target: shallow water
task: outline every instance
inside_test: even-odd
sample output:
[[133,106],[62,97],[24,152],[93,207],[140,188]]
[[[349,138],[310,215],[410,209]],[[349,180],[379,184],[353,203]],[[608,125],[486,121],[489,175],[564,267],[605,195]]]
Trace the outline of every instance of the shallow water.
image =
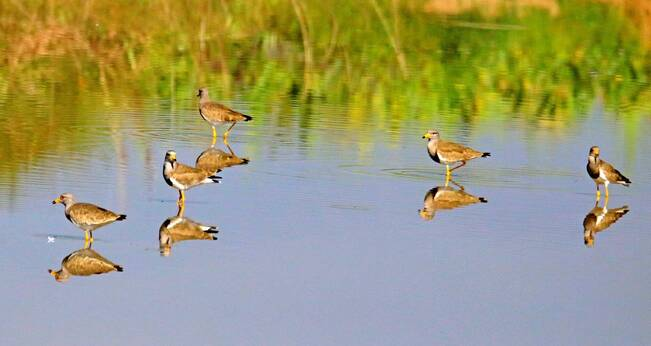
[[[503,123],[499,130],[489,126],[451,128],[433,121],[444,136],[493,153],[489,159],[476,160],[455,173],[454,180],[469,193],[489,201],[453,210],[438,210],[430,222],[420,218],[424,195],[433,187],[445,185],[444,168],[430,161],[420,136],[426,129],[408,125],[391,140],[384,130],[368,130],[362,144],[336,120],[346,116],[329,111],[330,126],[315,125],[305,142],[298,127],[275,125],[268,114],[255,114],[257,125],[237,124],[230,143],[236,155],[251,159],[249,164],[223,169],[223,184],[202,186],[188,191],[185,217],[220,228],[217,241],[189,241],[173,244],[168,258],[159,254],[159,226],[176,212],[176,192],[162,181],[162,161],[166,150],[177,150],[179,161],[191,164],[210,143],[210,130],[190,108],[171,114],[140,114],[154,119],[152,126],[98,130],[69,152],[46,151],[40,160],[18,173],[18,183],[0,189],[5,204],[0,209],[5,231],[2,254],[4,307],[3,338],[10,343],[65,343],[76,340],[92,340],[99,343],[154,343],[218,342],[228,344],[427,344],[429,340],[453,343],[563,342],[571,339],[583,343],[641,343],[648,338],[650,276],[646,268],[651,261],[648,200],[650,167],[643,154],[651,145],[644,135],[632,144],[639,151],[628,154],[619,123],[596,103],[569,136],[538,128],[534,131],[517,119]],[[95,231],[94,250],[125,268],[124,272],[87,277],[71,277],[67,283],[57,283],[46,273],[71,252],[83,247],[83,235],[65,219],[61,208],[49,202],[64,191],[128,215],[128,220]],[[596,235],[593,249],[584,245],[582,220],[594,206],[594,186],[584,171],[588,147],[599,142],[603,157],[620,167],[635,182],[629,189],[613,185],[608,207],[629,206],[631,211],[608,230]],[[642,134],[651,130],[650,120],[640,124]],[[168,126],[170,118],[179,119],[180,126]],[[124,116],[117,110],[107,118]],[[99,336],[109,332],[111,340]]]
[[[179,161],[190,165],[211,146],[210,127],[198,116],[194,86],[170,83],[171,97],[135,88],[127,70],[124,82],[90,87],[54,77],[32,80],[30,75],[0,79],[0,120],[4,121],[0,166],[0,224],[4,230],[0,254],[3,282],[0,288],[4,318],[0,323],[0,344],[177,344],[276,345],[587,344],[649,344],[651,315],[651,253],[650,160],[651,105],[646,81],[624,80],[626,90],[584,85],[561,78],[554,95],[576,92],[544,112],[535,91],[520,101],[477,82],[477,97],[458,96],[475,80],[456,80],[455,71],[476,68],[462,56],[449,70],[425,69],[443,81],[424,93],[409,93],[412,83],[384,84],[369,100],[363,92],[341,97],[350,86],[306,92],[281,93],[274,87],[285,79],[253,86],[237,80],[228,88],[208,77],[213,98],[254,117],[252,122],[235,125],[229,144],[234,154],[251,162],[222,170],[223,182],[189,189],[183,216],[202,224],[220,228],[215,240],[172,241],[169,247],[159,245],[160,227],[177,221],[177,191],[167,186],[161,174],[166,150],[175,150]],[[64,257],[84,247],[83,233],[65,219],[62,206],[50,203],[63,192],[72,192],[80,199],[128,215],[127,220],[96,230],[92,250],[125,268],[123,272],[71,277],[65,283],[56,282],[47,270],[59,268]],[[602,156],[633,181],[632,187],[612,186],[608,209],[627,206],[630,210],[586,247],[583,222],[595,206],[594,184],[584,170],[591,145],[600,145]],[[493,154],[470,162],[446,185],[445,168],[428,158],[423,132],[436,127],[443,137]],[[468,205],[423,202],[434,187],[455,197],[467,193]],[[66,59],[52,55],[40,68],[58,70]],[[480,41],[498,34],[445,30]],[[527,46],[527,30],[518,27],[509,39]],[[274,70],[264,60],[250,62],[256,70]],[[373,80],[375,71],[359,69],[363,80]],[[406,55],[409,62],[425,59],[413,50]],[[420,65],[411,62],[408,71],[416,79]],[[488,61],[481,73],[497,68],[500,62]],[[470,44],[462,54],[482,56]],[[506,52],[511,40],[495,43]],[[259,80],[285,75],[260,73]],[[219,139],[214,148],[230,153]],[[183,59],[155,63],[181,65]],[[525,71],[545,69],[532,63]],[[196,85],[207,81],[188,77]],[[332,71],[323,68],[322,80]],[[9,69],[0,65],[0,77]]]

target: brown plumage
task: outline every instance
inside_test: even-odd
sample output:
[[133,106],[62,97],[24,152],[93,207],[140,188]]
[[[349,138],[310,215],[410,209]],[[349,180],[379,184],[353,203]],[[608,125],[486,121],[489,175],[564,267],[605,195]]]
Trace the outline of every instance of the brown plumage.
[[199,105],[199,113],[204,120],[211,124],[213,133],[213,137],[216,137],[216,131],[215,126],[226,123],[231,123],[231,125],[224,134],[224,141],[228,136],[231,130],[237,122],[244,121],[244,122],[252,120],[252,117],[233,110],[219,103],[211,101],[208,94],[208,91],[205,87],[198,90],[197,98],[198,96],[200,98]]
[[216,226],[209,226],[198,223],[186,217],[178,215],[166,219],[161,225],[159,229],[159,246],[161,255],[166,256],[170,255],[172,245],[179,242],[189,240],[214,240],[218,239],[213,235],[219,232]]
[[610,164],[600,158],[600,149],[597,145],[590,148],[587,166],[586,167],[588,173],[595,183],[597,190],[597,199],[600,199],[600,194],[599,185],[605,185],[606,197],[609,196],[608,184],[620,184],[628,187],[632,182]]
[[68,255],[62,260],[61,269],[57,271],[50,269],[48,271],[58,282],[66,281],[71,275],[80,276],[86,276],[107,273],[113,271],[123,272],[123,268],[119,265],[116,264],[105,258],[95,251],[89,248],[84,248],[73,252]]
[[189,166],[177,162],[176,157],[176,152],[172,151],[167,151],[165,158],[163,174],[166,183],[179,191],[179,199],[178,204],[181,205],[184,203],[185,199],[184,191],[196,186],[208,183],[219,183],[222,178],[202,169]]
[[428,191],[425,196],[423,209],[419,210],[419,215],[425,220],[432,220],[437,210],[448,210],[466,206],[478,203],[487,203],[486,199],[482,197],[477,197],[466,192],[462,187],[458,190],[448,186],[438,186]]
[[238,165],[249,164],[249,159],[238,157],[233,151],[231,147],[227,145],[227,147],[230,153],[225,152],[212,146],[205,150],[197,157],[195,165],[196,168],[202,169],[209,173],[214,174],[226,168]]
[[603,207],[598,207],[598,201],[585,217],[583,221],[584,233],[584,244],[588,247],[593,247],[596,233],[600,232],[606,229],[616,222],[627,213],[630,212],[628,206],[623,206],[619,208],[609,209],[607,207],[607,199]]
[[[452,171],[465,165],[467,161],[477,158],[490,156],[490,153],[486,152],[481,152],[457,143],[441,140],[438,131],[434,130],[430,130],[421,137],[423,138],[427,138],[428,142],[427,147],[429,155],[435,162],[446,165],[446,175],[450,175]],[[461,163],[459,165],[451,169],[449,168],[449,164],[459,162]]]
[[120,221],[126,219],[126,215],[122,214],[118,214],[90,203],[81,203],[77,202],[72,194],[68,193],[64,193],[51,202],[54,204],[62,203],[65,207],[65,214],[67,219],[85,232],[85,239],[92,239],[92,232],[96,229],[116,221]]

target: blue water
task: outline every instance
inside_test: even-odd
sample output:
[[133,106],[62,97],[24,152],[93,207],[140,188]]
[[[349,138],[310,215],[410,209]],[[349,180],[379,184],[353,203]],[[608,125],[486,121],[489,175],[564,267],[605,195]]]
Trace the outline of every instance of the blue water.
[[[221,228],[216,241],[187,241],[174,244],[168,257],[159,255],[158,231],[161,224],[176,213],[177,192],[165,184],[161,174],[165,151],[176,149],[180,163],[194,164],[196,157],[210,145],[210,128],[198,117],[193,101],[171,112],[156,110],[155,100],[142,100],[142,109],[111,108],[104,124],[87,124],[90,135],[73,149],[55,145],[19,170],[16,181],[0,184],[0,222],[4,231],[0,256],[4,284],[0,286],[4,317],[0,323],[0,344],[181,344],[272,345],[593,344],[648,344],[651,339],[651,277],[648,267],[651,262],[650,164],[645,153],[651,149],[649,136],[629,137],[615,114],[603,108],[599,100],[571,126],[560,128],[511,116],[504,121],[460,125],[433,114],[430,126],[439,129],[441,136],[492,153],[491,158],[475,160],[456,172],[454,180],[469,193],[489,201],[452,210],[439,210],[430,222],[419,217],[426,191],[445,184],[444,168],[427,157],[422,124],[406,122],[396,131],[373,126],[349,126],[346,108],[326,105],[314,114],[309,127],[275,113],[252,114],[255,122],[235,126],[230,142],[234,152],[252,162],[222,170],[223,183],[201,186],[187,192],[185,217]],[[93,249],[123,267],[124,271],[86,277],[73,276],[66,283],[55,282],[46,269],[58,269],[64,256],[84,246],[83,234],[65,219],[62,206],[51,206],[51,200],[64,192],[73,192],[78,198],[128,215],[127,220],[96,230]],[[582,221],[594,205],[594,185],[585,172],[588,148],[600,144],[603,156],[633,180],[632,187],[612,186],[609,207],[629,206],[631,211],[609,229],[596,235],[594,248],[584,246]],[[257,106],[234,99],[223,101],[249,113]],[[648,117],[639,124],[639,133],[651,133],[651,122]]]

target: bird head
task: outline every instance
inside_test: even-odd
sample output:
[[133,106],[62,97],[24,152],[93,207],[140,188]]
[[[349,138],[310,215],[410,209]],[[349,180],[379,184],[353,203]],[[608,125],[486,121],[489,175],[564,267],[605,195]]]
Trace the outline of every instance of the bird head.
[[208,93],[207,88],[203,87],[199,89],[198,88],[197,94],[196,96],[200,98],[203,96],[208,96]]
[[63,269],[56,271],[52,269],[48,269],[48,271],[50,274],[50,275],[54,277],[57,282],[64,282],[68,280],[69,279],[69,275],[63,271]]
[[433,129],[428,131],[422,136],[422,138],[426,138],[429,140],[434,139],[438,140],[439,136],[439,132],[436,130]]
[[166,162],[175,162],[176,160],[176,152],[172,150],[170,150],[166,152],[165,159]]
[[600,148],[597,146],[593,146],[590,148],[589,155],[590,157],[594,157],[595,158],[599,157],[600,152]]
[[74,199],[74,196],[70,193],[64,193],[52,201],[52,204],[56,204],[61,203],[65,205],[67,205],[71,203]]

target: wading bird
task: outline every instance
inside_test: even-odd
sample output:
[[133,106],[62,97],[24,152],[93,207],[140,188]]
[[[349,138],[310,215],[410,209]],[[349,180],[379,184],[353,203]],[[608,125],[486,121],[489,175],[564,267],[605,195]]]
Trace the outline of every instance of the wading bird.
[[208,183],[220,183],[221,177],[215,175],[202,169],[189,166],[177,162],[175,151],[170,150],[166,152],[163,173],[164,178],[167,184],[179,191],[179,198],[177,204],[181,207],[185,201],[185,196],[184,191],[196,186]]
[[[465,165],[467,161],[477,158],[490,156],[490,153],[486,152],[481,152],[457,143],[441,140],[438,131],[434,130],[430,130],[421,137],[428,139],[427,148],[429,155],[435,162],[446,165],[446,176],[450,176],[452,171],[457,169]],[[460,164],[450,170],[449,164],[460,162]]]
[[76,201],[73,195],[69,193],[64,193],[51,202],[54,204],[62,203],[65,207],[65,215],[68,220],[85,232],[85,241],[93,240],[92,232],[98,228],[109,224],[115,221],[120,221],[126,219],[126,215],[122,214],[118,214],[93,204],[76,202]]
[[252,120],[252,117],[233,110],[219,103],[210,101],[207,88],[202,88],[198,90],[197,98],[199,96],[199,112],[202,118],[212,126],[213,142],[216,140],[217,134],[215,126],[227,123],[231,123],[231,125],[223,135],[224,141],[226,143],[230,132],[237,122],[242,121],[246,122]]
[[620,184],[628,187],[632,182],[622,174],[609,163],[600,159],[600,148],[597,146],[592,146],[589,151],[588,162],[586,167],[589,175],[594,181],[596,185],[596,190],[597,200],[600,200],[600,194],[599,185],[605,185],[605,196],[607,199],[609,195],[608,184]]

